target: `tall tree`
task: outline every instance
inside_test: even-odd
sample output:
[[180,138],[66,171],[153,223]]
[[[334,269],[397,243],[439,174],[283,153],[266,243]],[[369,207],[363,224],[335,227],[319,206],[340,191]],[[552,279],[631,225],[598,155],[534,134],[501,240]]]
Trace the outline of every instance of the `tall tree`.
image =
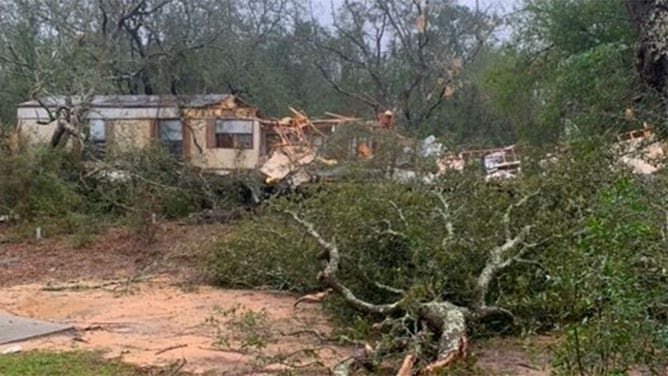
[[664,118],[664,126],[668,118],[668,73],[668,47],[665,43],[668,39],[668,1],[662,0],[626,0],[626,5],[631,19],[638,33],[638,42],[636,46],[636,68],[641,79],[660,94],[662,99],[665,113]]
[[[655,100],[633,73],[632,48],[636,36],[628,19],[623,0],[526,0],[512,19],[516,25],[514,37],[504,56],[487,74],[487,87],[498,110],[514,119],[519,133],[524,139],[537,143],[550,143],[568,138],[618,131],[622,129],[641,126],[643,119],[652,122],[651,110]],[[628,110],[636,113],[635,120],[626,116]]]
[[345,0],[333,13],[334,20],[331,28],[320,28],[317,37],[309,40],[314,52],[319,56],[318,67],[324,77],[336,91],[352,99],[375,113],[388,109],[395,109],[400,119],[409,130],[414,130],[433,119],[444,103],[460,86],[459,75],[464,65],[473,59],[494,28],[494,18],[488,14],[444,1],[415,1]]

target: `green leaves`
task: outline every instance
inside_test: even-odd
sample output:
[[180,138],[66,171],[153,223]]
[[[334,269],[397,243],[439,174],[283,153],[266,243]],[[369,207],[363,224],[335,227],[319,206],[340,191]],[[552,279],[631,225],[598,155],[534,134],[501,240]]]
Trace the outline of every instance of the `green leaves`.
[[[503,58],[490,67],[484,79],[494,106],[500,114],[511,119],[516,131],[523,140],[536,144],[545,144],[604,134],[614,134],[620,130],[639,128],[645,122],[655,124],[661,116],[658,98],[642,84],[634,71],[633,48],[636,36],[622,0],[607,1],[599,0],[526,0],[518,13],[514,17],[515,30],[514,39],[504,52]],[[637,117],[624,117],[627,109]]]
[[584,233],[570,253],[571,266],[562,269],[563,282],[573,281],[572,286],[577,304],[572,309],[581,311],[582,320],[566,327],[567,338],[555,359],[556,368],[564,374],[598,375],[623,374],[629,369],[636,366],[661,367],[666,355],[659,333],[662,326],[660,317],[653,314],[648,308],[658,301],[665,286],[653,283],[647,284],[642,276],[656,272],[638,266],[639,254],[654,254],[659,260],[664,252],[663,245],[657,241],[658,224],[651,221],[651,217],[647,215],[648,207],[644,195],[637,182],[627,178],[620,178],[609,188],[601,191],[599,200],[594,204],[596,209],[589,217]]
[[[381,179],[343,181],[305,188],[300,194],[271,200],[260,216],[236,225],[231,236],[217,245],[213,262],[218,281],[224,285],[265,286],[301,291],[321,290],[315,278],[323,266],[320,246],[283,214],[285,209],[298,212],[300,217],[312,224],[327,242],[335,242],[341,254],[339,279],[361,299],[376,303],[396,302],[398,294],[378,287],[377,283],[406,291],[406,308],[427,301],[448,301],[466,308],[475,302],[476,281],[489,260],[492,251],[527,225],[532,227],[524,243],[535,245],[492,279],[487,300],[516,314],[519,331],[564,331],[566,338],[557,355],[554,366],[562,373],[604,374],[618,372],[637,365],[651,366],[665,360],[665,331],[666,277],[665,264],[664,212],[653,203],[664,202],[668,186],[663,180],[643,181],[611,167],[612,160],[608,146],[590,140],[565,147],[552,162],[527,160],[523,175],[512,181],[486,183],[474,172],[455,173],[431,185],[399,183]],[[344,323],[353,317],[341,300],[333,298],[326,304]],[[503,224],[507,207],[536,191],[524,204],[511,210],[508,232]],[[490,333],[495,323],[472,328],[477,334]],[[579,371],[578,356],[587,369]],[[448,236],[448,220],[454,233]]]

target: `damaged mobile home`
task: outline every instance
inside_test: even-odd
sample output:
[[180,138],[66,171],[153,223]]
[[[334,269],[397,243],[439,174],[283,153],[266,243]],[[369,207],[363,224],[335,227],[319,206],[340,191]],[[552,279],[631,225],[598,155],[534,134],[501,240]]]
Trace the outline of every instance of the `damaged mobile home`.
[[[90,153],[99,158],[107,154],[135,148],[142,148],[152,143],[160,143],[172,155],[208,172],[224,174],[234,170],[258,170],[266,176],[267,184],[289,178],[297,184],[310,178],[294,173],[302,167],[316,160],[317,149],[333,131],[337,125],[357,119],[333,114],[329,119],[311,120],[304,114],[291,108],[292,116],[281,119],[266,119],[261,117],[257,108],[250,105],[233,94],[180,96],[166,95],[130,95],[94,96],[87,100],[68,97],[55,97],[21,103],[17,108],[18,130],[31,141],[49,143],[57,132],[63,117],[67,118],[65,123],[69,124],[75,116],[80,115],[79,127],[85,134],[70,138],[70,147],[81,148],[84,140],[88,140],[91,147]],[[322,160],[326,165],[333,162]]]
[[48,142],[56,131],[58,125],[52,114],[67,106],[85,106],[85,122],[88,129],[88,136],[97,155],[137,147],[144,147],[153,142],[159,142],[174,156],[188,161],[194,165],[208,170],[219,171],[243,168],[255,168],[267,149],[258,117],[258,110],[232,95],[159,96],[135,95],[95,96],[87,103],[68,102],[65,97],[47,98],[42,101],[31,101],[20,104],[17,110],[18,125],[20,132],[39,142]]

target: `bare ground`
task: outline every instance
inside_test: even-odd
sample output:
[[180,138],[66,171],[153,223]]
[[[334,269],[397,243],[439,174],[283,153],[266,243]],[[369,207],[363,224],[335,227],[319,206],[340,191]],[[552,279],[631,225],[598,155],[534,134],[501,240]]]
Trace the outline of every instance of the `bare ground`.
[[[76,236],[58,236],[37,241],[33,240],[26,240],[18,242],[7,242],[0,245],[0,287],[21,284],[58,282],[86,279],[105,279],[134,278],[142,275],[163,273],[172,275],[176,279],[196,282],[203,277],[199,266],[204,264],[203,260],[210,245],[227,232],[227,226],[214,225],[185,226],[173,222],[159,226],[154,242],[146,243],[125,229],[116,227],[108,227],[100,233],[91,236],[91,241],[83,247],[77,247]],[[3,230],[0,226],[0,243],[4,240]]]
[[[25,285],[8,287],[0,291],[0,306],[14,314],[74,325],[77,331],[75,336],[57,336],[21,343],[24,350],[42,349],[58,351],[69,350],[86,350],[103,351],[106,357],[117,358],[138,366],[166,366],[185,358],[187,362],[184,370],[194,372],[215,371],[226,374],[247,374],[253,371],[281,368],[284,356],[295,353],[284,362],[298,361],[315,373],[324,369],[315,363],[320,360],[326,367],[346,355],[347,349],[321,343],[316,335],[302,331],[315,331],[318,335],[327,336],[331,330],[319,307],[305,305],[294,309],[292,296],[239,290],[226,290],[203,286],[188,292],[173,284],[172,278],[159,278],[152,281],[137,283],[130,286],[120,285],[74,291],[45,291],[42,285]],[[220,312],[236,310],[238,314],[267,312],[268,318],[265,329],[270,330],[276,338],[267,342],[261,357],[252,351],[246,354],[238,340],[231,338],[229,346],[213,343],[220,337],[228,338],[228,326],[211,324],[211,318],[225,321],[230,318]],[[86,281],[85,286],[100,284]],[[316,357],[306,350],[313,350]]]
[[[202,284],[207,279],[197,265],[201,265],[212,242],[226,234],[226,227],[219,225],[187,226],[166,223],[157,234],[156,242],[149,244],[139,242],[124,230],[113,227],[98,235],[83,249],[76,249],[72,237],[64,236],[29,242],[0,244],[0,309],[22,316],[71,324],[78,330],[74,335],[52,337],[19,343],[23,350],[37,349],[62,351],[74,349],[100,351],[106,356],[141,366],[163,366],[186,360],[185,370],[198,373],[212,371],[216,374],[239,375],[281,370],[288,363],[306,374],[327,374],[326,368],[354,350],[322,341],[318,336],[326,337],[332,330],[319,306],[305,304],[293,309],[294,296],[267,292],[221,289]],[[473,347],[482,374],[540,376],[549,375],[543,343],[528,351],[518,340],[494,340]],[[231,333],[231,320],[244,311],[260,314],[267,319],[264,324],[274,337],[261,352],[261,356],[247,348],[243,350],[238,333]],[[214,345],[216,339],[229,339],[230,344]],[[211,318],[220,320],[217,325],[212,325]],[[221,314],[235,310],[235,314]]]

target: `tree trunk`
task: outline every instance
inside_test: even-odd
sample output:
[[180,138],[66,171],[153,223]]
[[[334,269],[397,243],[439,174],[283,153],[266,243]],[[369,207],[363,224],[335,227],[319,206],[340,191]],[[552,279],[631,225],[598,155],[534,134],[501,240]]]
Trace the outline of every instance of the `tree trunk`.
[[668,0],[626,0],[626,4],[631,20],[639,34],[639,38],[636,50],[636,68],[642,80],[655,90],[660,93],[665,111],[664,118],[665,125],[668,129],[668,48],[665,43],[668,38],[668,29],[666,25],[668,21]]

